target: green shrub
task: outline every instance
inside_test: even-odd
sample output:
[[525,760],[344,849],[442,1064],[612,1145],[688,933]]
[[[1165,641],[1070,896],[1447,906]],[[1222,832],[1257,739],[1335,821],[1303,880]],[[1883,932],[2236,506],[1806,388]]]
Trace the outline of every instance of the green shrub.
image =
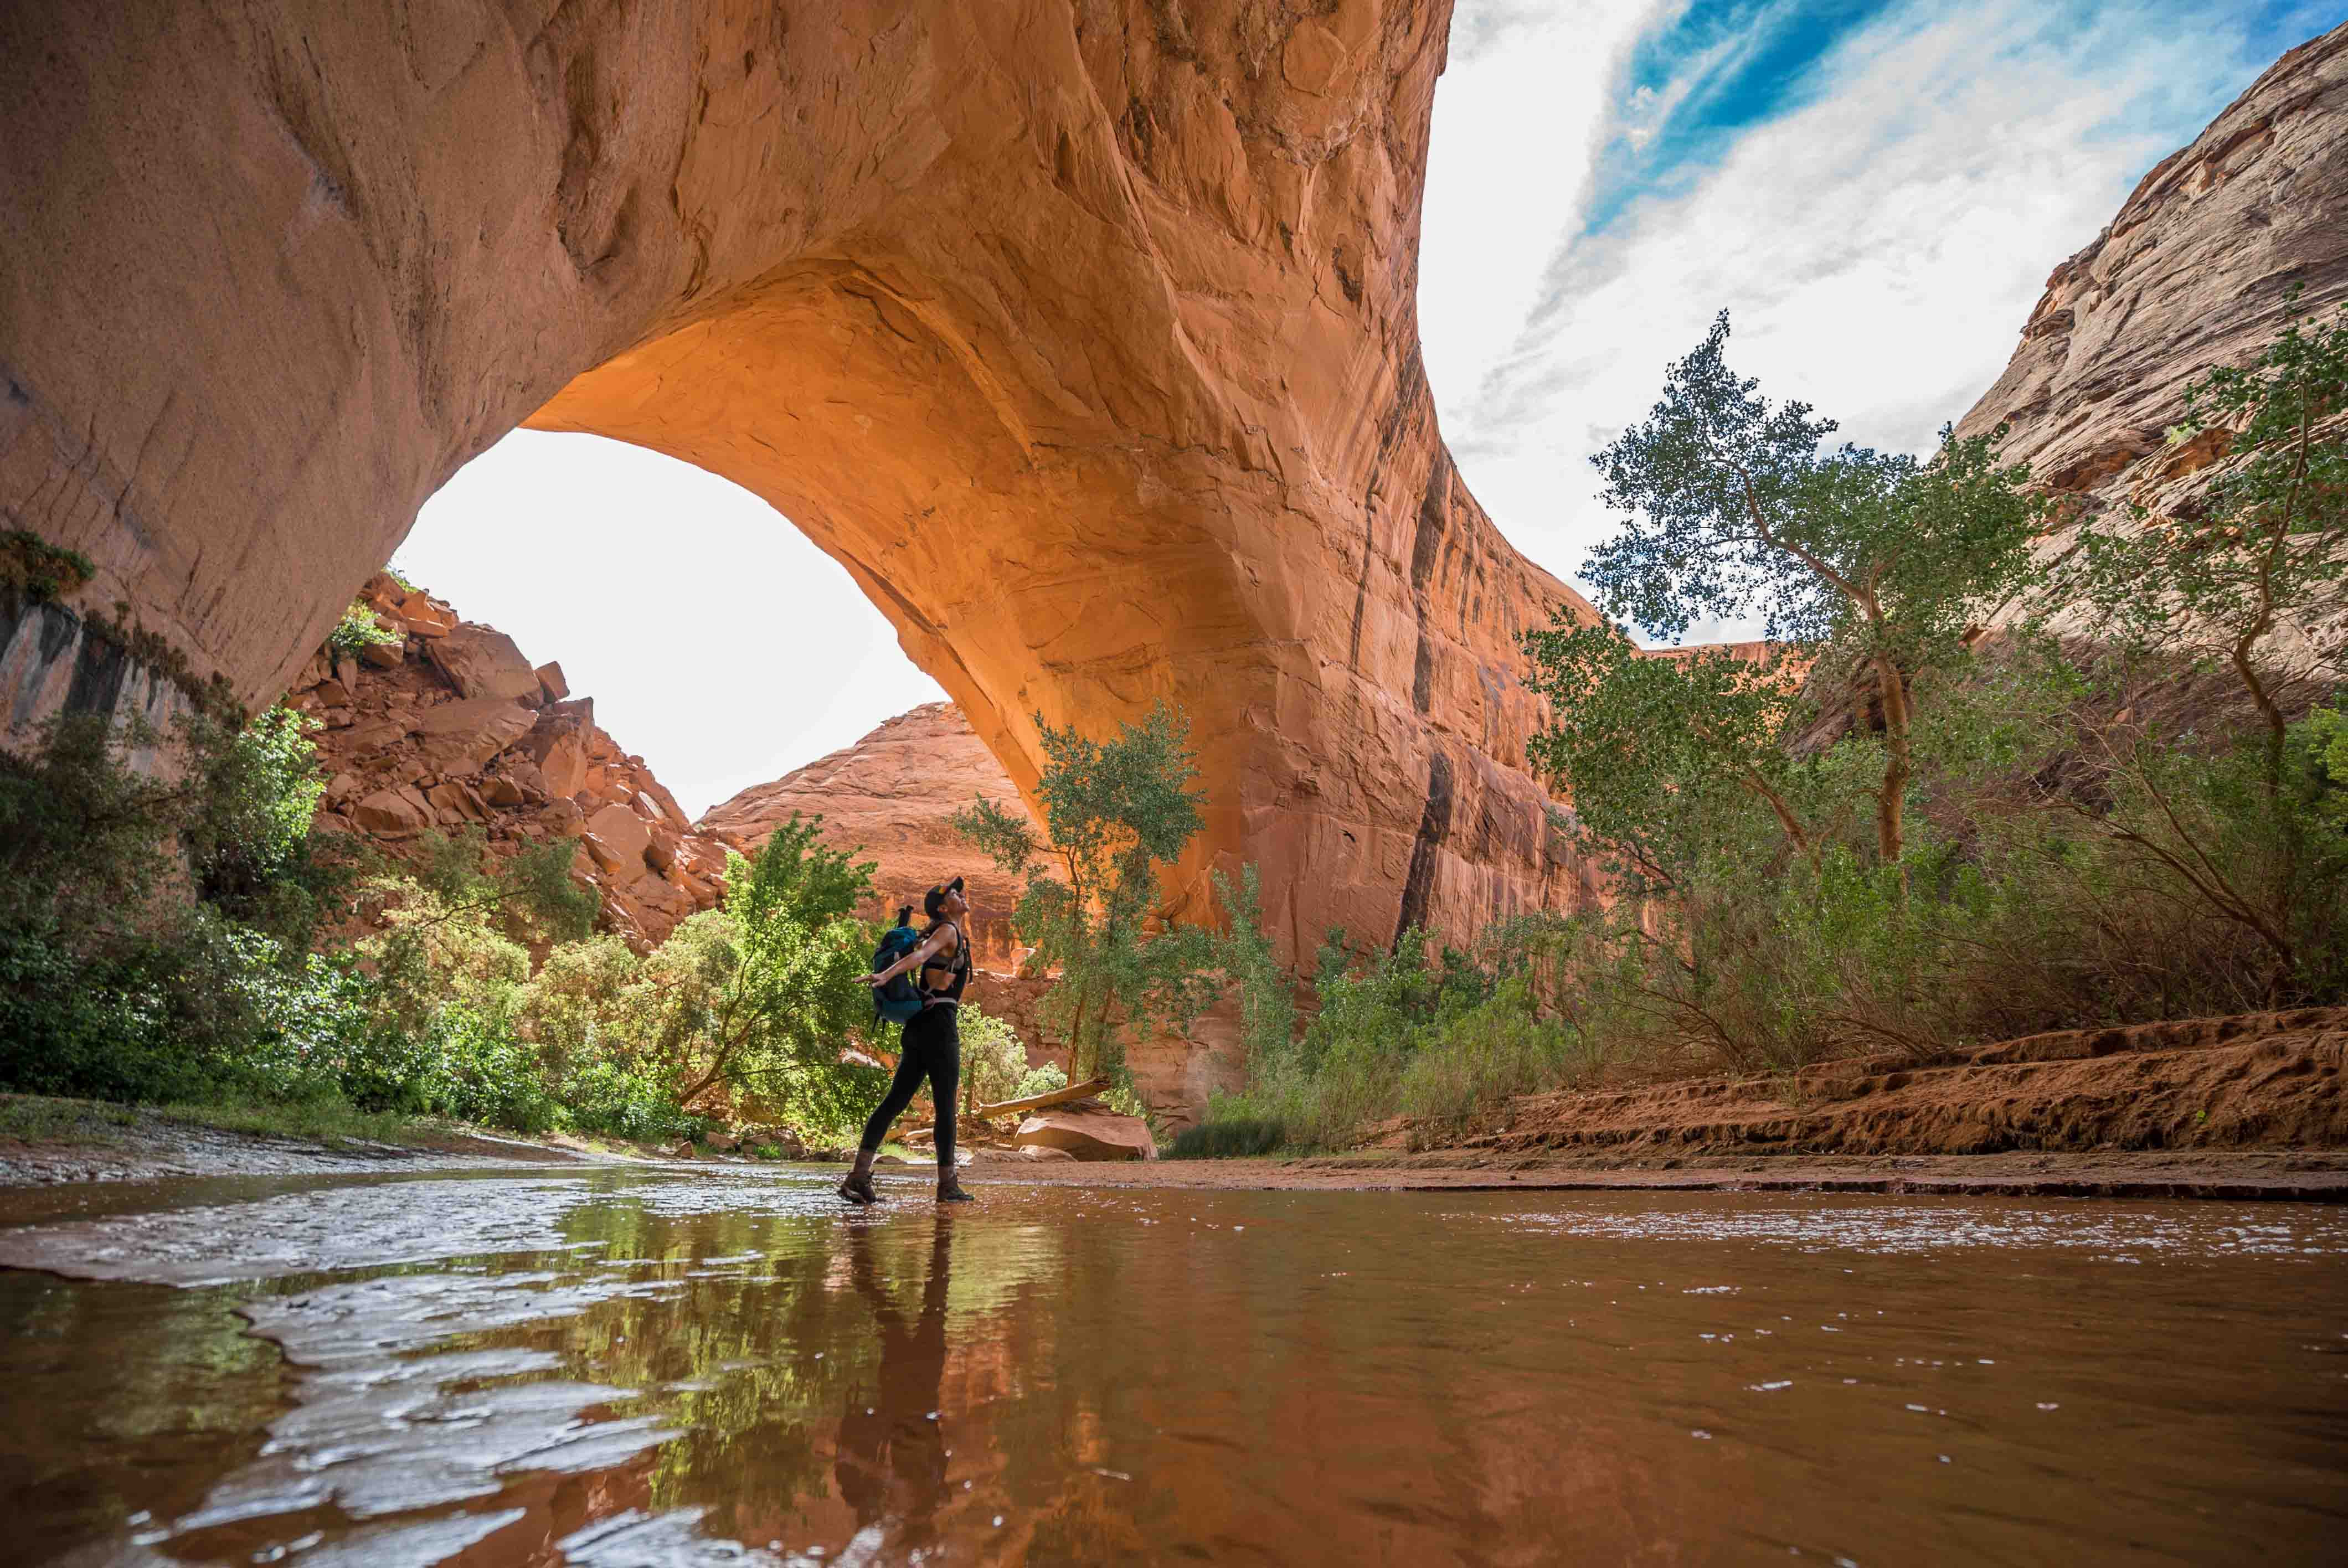
[[974,1004],[965,1001],[958,1010],[964,1090],[964,1109],[1020,1098],[1022,1084],[1029,1073],[1025,1049],[1008,1023],[985,1013]]
[[1056,1062],[1047,1061],[1025,1071],[1007,1098],[1025,1099],[1056,1091],[1068,1086],[1068,1077]]
[[354,600],[326,639],[325,647],[336,657],[356,657],[370,646],[389,646],[405,642],[404,633],[386,628],[363,600]]
[[1287,1141],[1283,1125],[1276,1121],[1241,1116],[1213,1116],[1181,1132],[1165,1152],[1165,1159],[1234,1158],[1265,1155],[1278,1150]]
[[88,583],[95,574],[95,563],[80,553],[51,545],[28,530],[14,529],[0,532],[0,593],[15,592],[38,603],[67,598]]

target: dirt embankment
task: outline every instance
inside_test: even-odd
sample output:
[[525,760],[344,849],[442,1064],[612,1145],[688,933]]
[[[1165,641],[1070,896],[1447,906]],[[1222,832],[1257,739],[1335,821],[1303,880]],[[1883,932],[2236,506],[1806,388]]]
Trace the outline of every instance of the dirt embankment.
[[2029,1036],[1929,1064],[1878,1057],[1824,1063],[1787,1075],[1684,1081],[1611,1092],[1560,1092],[1518,1098],[1488,1126],[1467,1134],[1397,1122],[1380,1142],[1386,1151],[1416,1150],[1439,1157],[1590,1155],[1968,1155],[2031,1152],[2348,1150],[2348,1009],[2313,1009]]

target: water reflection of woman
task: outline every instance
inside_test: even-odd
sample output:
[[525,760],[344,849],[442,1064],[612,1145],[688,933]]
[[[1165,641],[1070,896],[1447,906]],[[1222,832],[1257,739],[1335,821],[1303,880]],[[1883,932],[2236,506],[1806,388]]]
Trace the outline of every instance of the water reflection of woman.
[[935,1223],[929,1269],[919,1315],[909,1314],[890,1296],[880,1276],[872,1250],[872,1225],[850,1225],[848,1245],[851,1281],[872,1311],[882,1342],[875,1388],[852,1388],[839,1431],[835,1473],[841,1497],[854,1509],[860,1527],[901,1525],[904,1538],[925,1540],[947,1492],[945,1445],[940,1400],[946,1352],[946,1307],[951,1267],[952,1219],[941,1214]]

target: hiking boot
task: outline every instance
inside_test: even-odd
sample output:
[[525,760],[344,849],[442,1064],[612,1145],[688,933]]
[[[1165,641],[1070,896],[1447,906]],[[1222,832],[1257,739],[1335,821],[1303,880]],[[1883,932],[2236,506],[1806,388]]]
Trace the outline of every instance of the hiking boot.
[[956,1178],[949,1175],[938,1184],[936,1201],[940,1203],[968,1203],[975,1201],[974,1196],[961,1187]]

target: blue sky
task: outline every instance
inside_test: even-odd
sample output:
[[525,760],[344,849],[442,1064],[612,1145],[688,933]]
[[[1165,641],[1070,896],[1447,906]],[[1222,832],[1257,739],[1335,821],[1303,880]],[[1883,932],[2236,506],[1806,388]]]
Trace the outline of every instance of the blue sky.
[[[1608,530],[1587,459],[1653,401],[1664,364],[1697,343],[1715,311],[1733,312],[1732,362],[1774,394],[1811,400],[1865,445],[1921,450],[2000,374],[2051,269],[2094,237],[2148,168],[2193,137],[2284,50],[2348,18],[2346,0],[1457,0],[1447,69],[1437,91],[1423,228],[1419,312],[1429,376],[1450,445],[1469,484],[1512,541],[1563,577]],[[427,505],[396,561],[466,614],[508,630],[534,660],[558,659],[621,744],[645,757],[691,812],[800,765],[942,692],[902,657],[891,629],[839,569],[762,503],[725,481],[660,456],[592,438],[517,432],[467,467]],[[709,615],[718,577],[761,588],[732,615]]]
[[1422,257],[1420,315],[1431,384],[1462,473],[1507,534],[1542,564],[1568,576],[1612,523],[1595,507],[1587,459],[1653,402],[1664,364],[1695,344],[1716,310],[1732,312],[1732,362],[1774,394],[1811,400],[1864,445],[1921,450],[2000,374],[2051,269],[2094,237],[2149,167],[2190,139],[2284,50],[2348,18],[2348,0],[1972,0],[1961,5],[1921,0],[1462,0],[1436,112]]

